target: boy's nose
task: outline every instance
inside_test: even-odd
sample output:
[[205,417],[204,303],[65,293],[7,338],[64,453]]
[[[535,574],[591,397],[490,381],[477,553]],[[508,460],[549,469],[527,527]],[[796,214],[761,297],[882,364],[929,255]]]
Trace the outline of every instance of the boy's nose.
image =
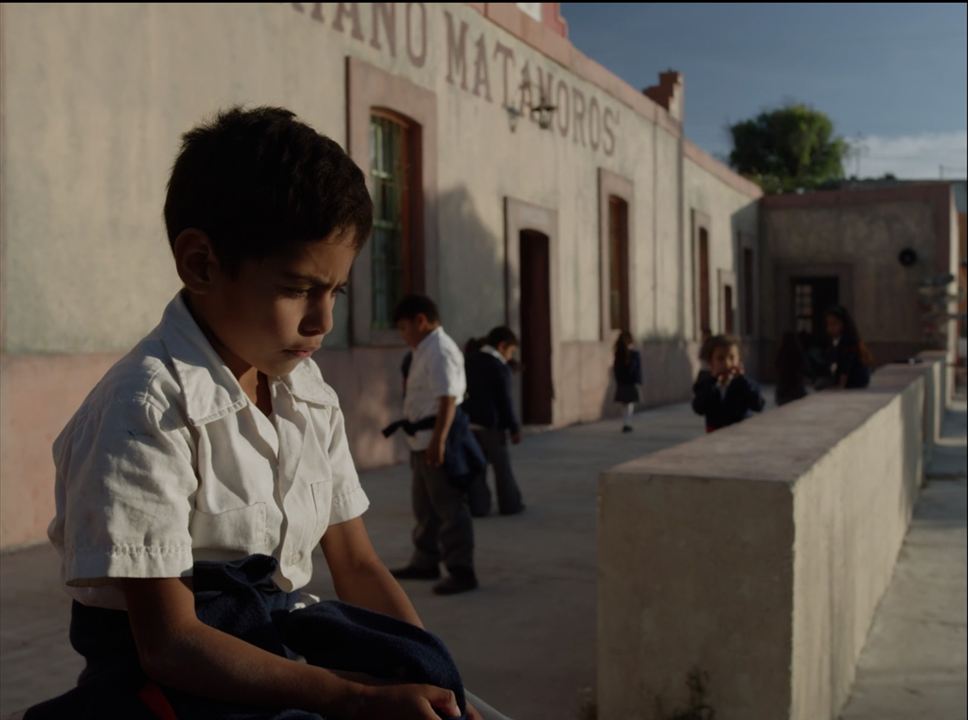
[[333,302],[324,299],[319,303],[315,305],[310,313],[305,316],[300,326],[301,334],[308,336],[325,335],[331,331],[334,323],[333,316]]

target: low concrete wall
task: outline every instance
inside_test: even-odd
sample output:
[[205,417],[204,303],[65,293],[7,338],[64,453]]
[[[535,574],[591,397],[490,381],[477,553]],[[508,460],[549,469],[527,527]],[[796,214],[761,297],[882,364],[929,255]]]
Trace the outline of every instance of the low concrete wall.
[[923,475],[922,442],[926,388],[936,368],[929,364],[887,366],[876,373],[868,391],[830,391],[808,397],[732,427],[608,470],[601,476],[599,506],[598,717],[666,720],[693,707],[699,694],[720,720],[822,720],[834,718],[848,695],[856,663],[877,604],[890,579]]

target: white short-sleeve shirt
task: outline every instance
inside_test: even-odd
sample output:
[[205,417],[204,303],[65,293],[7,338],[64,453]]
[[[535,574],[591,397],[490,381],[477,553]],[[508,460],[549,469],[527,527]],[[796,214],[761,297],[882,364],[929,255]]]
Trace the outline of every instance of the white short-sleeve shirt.
[[269,379],[273,411],[269,418],[253,405],[199,328],[180,295],[169,304],[158,327],[105,375],[54,442],[56,514],[47,533],[62,557],[62,576],[72,597],[87,605],[125,609],[123,594],[109,579],[190,576],[195,560],[232,560],[255,554],[273,555],[280,563],[275,582],[287,592],[306,586],[312,575],[311,553],[329,526],[360,516],[369,505],[351,458],[337,395],[323,380],[316,362],[306,358],[288,376]]
[[[414,350],[407,382],[404,403],[404,412],[406,419],[412,422],[437,414],[439,398],[445,396],[455,397],[459,405],[463,400],[466,390],[466,380],[463,354],[458,346],[446,333],[442,327],[438,327],[426,336]],[[413,437],[406,438],[412,452],[424,450],[429,446],[433,430],[418,431]]]

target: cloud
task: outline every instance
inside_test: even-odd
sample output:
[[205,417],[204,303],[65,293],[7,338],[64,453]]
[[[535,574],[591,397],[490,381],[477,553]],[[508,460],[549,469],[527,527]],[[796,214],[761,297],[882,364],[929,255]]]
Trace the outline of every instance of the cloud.
[[940,166],[944,166],[944,177],[965,179],[968,166],[968,131],[898,136],[863,136],[859,139],[848,138],[852,145],[860,151],[850,154],[844,166],[847,176],[858,174],[862,177],[879,177],[889,172],[902,179],[938,179],[940,175]]

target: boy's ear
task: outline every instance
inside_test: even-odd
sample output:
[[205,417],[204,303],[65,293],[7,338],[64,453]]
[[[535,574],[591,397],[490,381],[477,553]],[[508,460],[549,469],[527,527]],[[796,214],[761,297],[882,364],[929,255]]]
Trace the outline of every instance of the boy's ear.
[[173,250],[178,274],[187,289],[191,292],[204,294],[210,290],[213,282],[215,273],[219,268],[219,264],[210,240],[206,233],[197,229],[189,228],[179,233],[175,240]]

